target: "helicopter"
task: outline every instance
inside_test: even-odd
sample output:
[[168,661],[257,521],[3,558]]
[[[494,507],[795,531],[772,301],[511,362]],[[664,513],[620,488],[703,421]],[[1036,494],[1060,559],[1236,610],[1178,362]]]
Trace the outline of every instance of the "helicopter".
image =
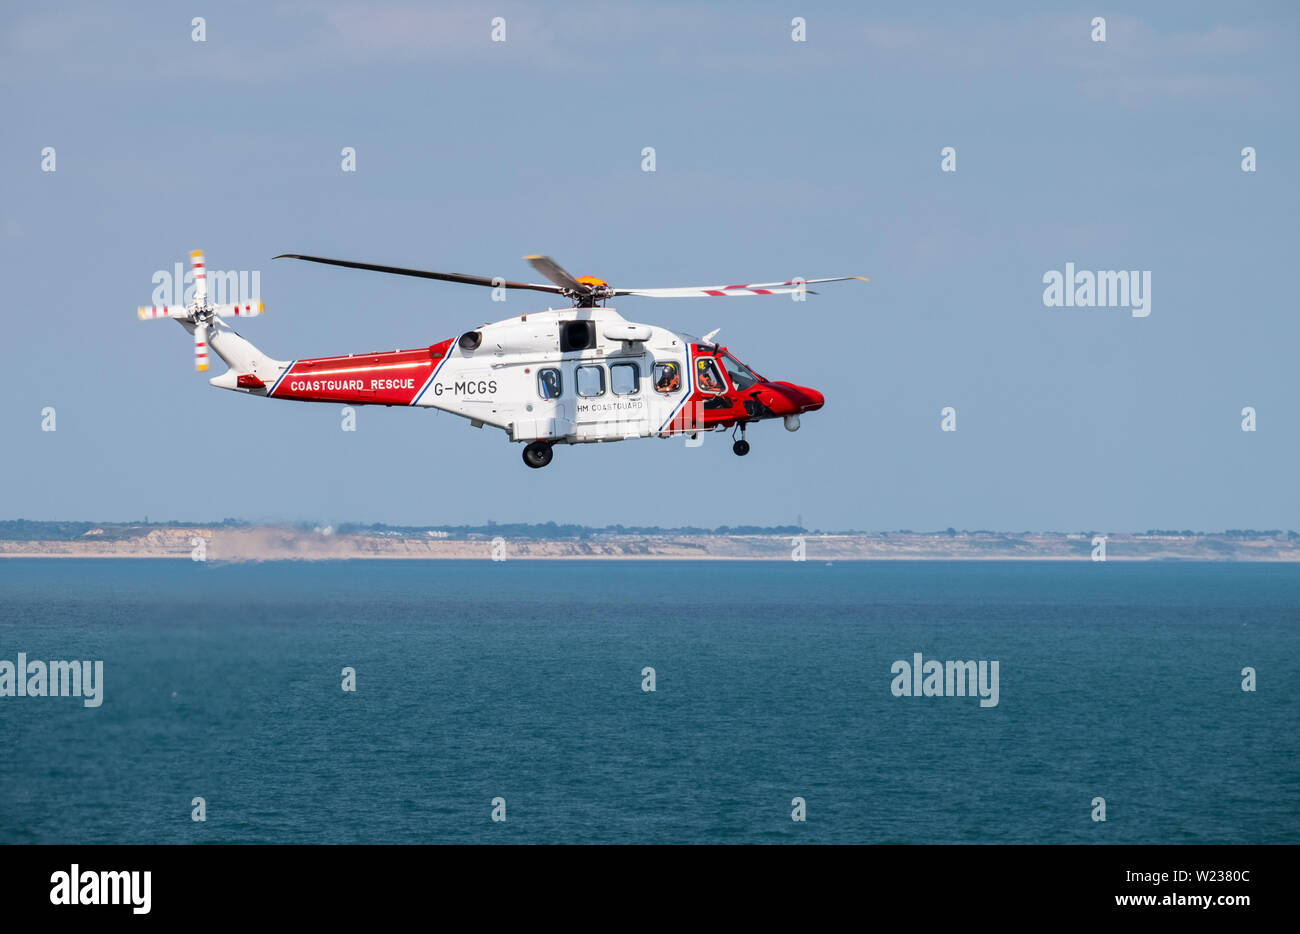
[[549,285],[294,254],[274,257],[500,289],[550,293],[567,299],[571,307],[530,312],[489,323],[422,348],[281,361],[270,358],[237,333],[224,319],[262,315],[262,302],[210,304],[203,251],[192,251],[193,299],[188,305],[139,306],[140,319],[176,319],[194,338],[196,371],[207,370],[209,347],[230,369],[208,381],[217,388],[282,400],[434,408],[462,416],[475,428],[490,426],[505,431],[510,442],[523,442],[522,461],[532,469],[549,465],[556,444],[594,443],[732,430],[734,454],[747,455],[746,425],[780,418],[788,431],[798,430],[801,415],[823,408],[824,396],[813,388],[764,378],[715,340],[717,330],[700,337],[626,320],[605,302],[622,295],[658,298],[730,297],[809,293],[808,284],[868,279],[858,276],[685,288],[621,289],[593,276],[574,277],[547,256],[524,257]]

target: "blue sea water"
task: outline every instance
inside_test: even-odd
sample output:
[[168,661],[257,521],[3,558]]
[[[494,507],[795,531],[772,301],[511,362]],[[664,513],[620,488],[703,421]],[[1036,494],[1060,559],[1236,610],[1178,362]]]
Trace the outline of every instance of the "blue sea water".
[[[1275,564],[670,562],[408,561],[230,564],[170,561],[0,559],[0,659],[103,659],[104,704],[90,709],[74,698],[0,697],[0,843],[379,842],[1300,843],[1300,566]],[[983,709],[975,697],[893,697],[891,665],[918,652],[932,659],[999,660],[999,705]],[[190,820],[193,797],[206,798],[207,822]],[[1243,667],[1257,669],[1258,691],[1241,690]],[[806,799],[807,822],[791,821],[793,797]],[[341,690],[343,667],[356,668],[356,692]],[[1090,819],[1095,796],[1106,798],[1107,821]],[[491,821],[493,798],[506,799],[506,822]],[[656,691],[642,691],[642,668],[656,669]]]

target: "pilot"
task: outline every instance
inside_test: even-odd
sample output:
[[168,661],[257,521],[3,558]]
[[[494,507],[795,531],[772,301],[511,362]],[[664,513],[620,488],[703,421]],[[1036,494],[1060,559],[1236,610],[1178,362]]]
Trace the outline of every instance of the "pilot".
[[665,364],[664,371],[656,385],[657,390],[664,393],[670,393],[676,391],[679,387],[680,383],[680,379],[677,366],[674,364]]
[[697,373],[699,385],[703,390],[711,392],[719,392],[722,388],[714,376],[714,372],[707,359],[702,359],[697,362]]

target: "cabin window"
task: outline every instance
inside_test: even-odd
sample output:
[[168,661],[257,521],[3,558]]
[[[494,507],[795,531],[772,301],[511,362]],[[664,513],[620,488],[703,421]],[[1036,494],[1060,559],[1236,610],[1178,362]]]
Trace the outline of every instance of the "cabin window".
[[562,395],[562,380],[561,371],[557,368],[541,368],[538,373],[538,389],[540,397],[546,400],[558,398]]
[[605,390],[604,368],[598,365],[584,365],[577,367],[576,376],[577,395],[588,398],[603,395]]
[[696,381],[700,389],[705,392],[718,393],[725,391],[726,386],[721,376],[715,361],[712,357],[704,357],[696,360]]
[[638,364],[631,362],[614,364],[610,365],[611,389],[614,394],[621,395],[631,395],[639,392],[640,384],[640,377]]
[[654,368],[654,387],[656,391],[667,394],[677,392],[681,387],[681,377],[680,364],[670,361],[657,363]]

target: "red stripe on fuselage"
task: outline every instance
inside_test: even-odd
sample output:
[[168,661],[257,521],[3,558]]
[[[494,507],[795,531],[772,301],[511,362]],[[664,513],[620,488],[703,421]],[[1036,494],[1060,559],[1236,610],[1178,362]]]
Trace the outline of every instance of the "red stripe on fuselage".
[[410,405],[417,397],[433,370],[451,350],[452,338],[429,347],[416,349],[297,360],[273,392],[275,398],[282,399],[360,404]]

